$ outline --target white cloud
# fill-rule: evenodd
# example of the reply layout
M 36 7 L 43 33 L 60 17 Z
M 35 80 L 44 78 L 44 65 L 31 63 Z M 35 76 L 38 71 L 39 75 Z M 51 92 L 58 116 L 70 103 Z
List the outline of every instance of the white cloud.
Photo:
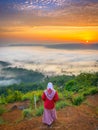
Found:
M 8 23 L 10 22 L 8 21 L 20 21 L 20 24 L 23 23 L 31 25 L 32 23 L 32 26 L 41 25 L 71 25 L 75 23 L 77 23 L 77 27 L 79 25 L 83 25 L 84 27 L 84 24 L 89 25 L 98 25 L 98 2 L 92 2 L 88 0 L 83 1 L 83 0 L 47 0 L 26 0 L 25 2 L 17 3 L 17 2 L 11 7 L 12 6 L 8 7 L 13 10 L 9 12 L 10 16 L 6 14 L 6 16 L 3 23 L 5 23 L 6 19 L 5 21 L 6 18 Z M 0 22 L 1 22 L 4 17 L 1 17 Z

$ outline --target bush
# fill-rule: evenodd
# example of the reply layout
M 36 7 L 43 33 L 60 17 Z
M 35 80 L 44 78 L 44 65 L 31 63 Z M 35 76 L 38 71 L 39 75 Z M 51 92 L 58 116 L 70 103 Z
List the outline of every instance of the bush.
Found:
M 64 99 L 63 93 L 62 93 L 58 91 L 59 100 L 60 99 Z
M 57 102 L 56 105 L 56 109 L 58 110 L 64 108 L 65 106 L 69 106 L 70 104 L 68 102 L 64 101 L 59 101 L 61 102 Z
M 43 114 L 44 108 L 45 107 L 41 106 L 37 109 L 36 110 L 36 114 L 34 115 L 38 116 L 41 116 Z
M 75 105 L 79 105 L 83 102 L 84 98 L 84 96 L 82 95 L 76 95 L 78 96 L 74 96 L 72 99 L 72 103 Z
M 88 88 L 82 93 L 84 96 L 91 95 L 98 93 L 98 88 L 94 87 L 90 87 L 92 88 Z
M 75 80 L 71 80 L 67 82 L 65 86 L 65 89 L 69 91 L 73 91 L 77 92 L 79 89 L 78 85 L 77 87 L 77 82 Z
M 36 98 L 36 101 L 39 101 L 41 99 L 42 91 L 40 90 L 36 91 L 32 91 L 27 93 L 22 96 L 22 101 L 26 100 L 27 99 L 31 99 L 32 101 L 32 97 L 33 99 L 35 94 Z
M 72 99 L 72 97 L 74 93 L 75 92 L 64 90 L 64 97 L 67 99 Z
M 28 109 L 24 109 L 23 112 L 23 118 L 27 118 L 25 117 L 29 118 L 33 116 L 33 110 L 29 108 Z
M 12 103 L 16 101 L 21 101 L 22 99 L 22 93 L 20 91 L 16 91 L 8 90 L 8 97 L 7 95 L 6 100 L 8 103 Z
M 5 110 L 4 106 L 0 105 L 0 115 L 2 115 L 5 111 Z
M 6 98 L 2 95 L 0 98 L 0 104 L 7 104 Z
M 0 125 L 6 123 L 4 121 L 0 116 Z

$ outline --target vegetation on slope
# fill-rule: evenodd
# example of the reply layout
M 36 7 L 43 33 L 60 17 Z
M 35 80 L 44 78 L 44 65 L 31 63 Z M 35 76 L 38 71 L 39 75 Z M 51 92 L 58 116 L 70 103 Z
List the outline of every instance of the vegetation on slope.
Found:
M 30 102 L 28 108 L 23 110 L 23 116 L 25 117 L 38 116 L 42 114 L 43 110 L 43 104 L 41 99 L 41 95 L 42 95 L 44 89 L 46 89 L 46 86 L 49 81 L 53 82 L 54 86 L 54 87 L 58 92 L 60 99 L 58 103 L 56 105 L 57 110 L 58 110 L 66 106 L 73 105 L 79 105 L 85 100 L 87 95 L 92 95 L 98 93 L 98 72 L 96 73 L 81 73 L 80 75 L 76 76 L 65 76 L 65 75 L 53 77 L 48 77 L 43 81 L 39 83 L 36 83 L 36 82 L 28 84 L 29 85 L 23 83 L 19 85 L 14 85 L 7 87 L 2 88 L 5 89 L 4 90 L 5 92 L 1 94 L 0 99 L 0 104 L 6 104 L 12 102 L 29 100 Z M 36 96 L 36 101 L 37 105 L 35 109 L 34 99 Z M 3 92 L 1 87 L 0 89 L 0 92 Z M 3 113 L 3 109 L 1 109 L 1 114 Z

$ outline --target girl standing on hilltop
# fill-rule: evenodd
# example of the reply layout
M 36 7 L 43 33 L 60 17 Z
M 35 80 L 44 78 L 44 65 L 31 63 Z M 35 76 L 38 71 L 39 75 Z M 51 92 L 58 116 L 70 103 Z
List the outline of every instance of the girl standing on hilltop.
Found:
M 54 90 L 53 85 L 50 81 L 47 86 L 47 88 L 43 93 L 42 98 L 44 102 L 44 109 L 43 118 L 42 119 L 43 123 L 47 124 L 49 127 L 56 119 L 57 117 L 56 114 L 55 104 L 57 100 L 58 102 L 59 96 L 58 98 L 58 93 Z

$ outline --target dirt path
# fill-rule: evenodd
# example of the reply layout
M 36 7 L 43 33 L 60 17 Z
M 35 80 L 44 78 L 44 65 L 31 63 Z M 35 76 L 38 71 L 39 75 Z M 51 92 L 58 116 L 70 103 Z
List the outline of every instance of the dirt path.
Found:
M 7 119 L 10 123 L 8 124 L 0 125 L 0 130 L 50 130 L 48 129 L 53 130 L 98 130 L 98 93 L 97 95 L 91 96 L 89 96 L 85 102 L 81 105 L 76 107 L 77 106 L 70 107 L 66 107 L 57 112 L 57 114 L 58 118 L 57 118 L 56 122 L 53 123 L 51 127 L 47 127 L 46 125 L 42 124 L 42 117 L 33 117 L 33 118 L 28 120 L 24 120 L 19 122 L 21 116 L 21 111 L 17 110 L 12 111 L 14 112 L 9 112 L 4 114 L 3 117 L 7 122 Z M 17 120 L 17 123 L 14 122 Z

